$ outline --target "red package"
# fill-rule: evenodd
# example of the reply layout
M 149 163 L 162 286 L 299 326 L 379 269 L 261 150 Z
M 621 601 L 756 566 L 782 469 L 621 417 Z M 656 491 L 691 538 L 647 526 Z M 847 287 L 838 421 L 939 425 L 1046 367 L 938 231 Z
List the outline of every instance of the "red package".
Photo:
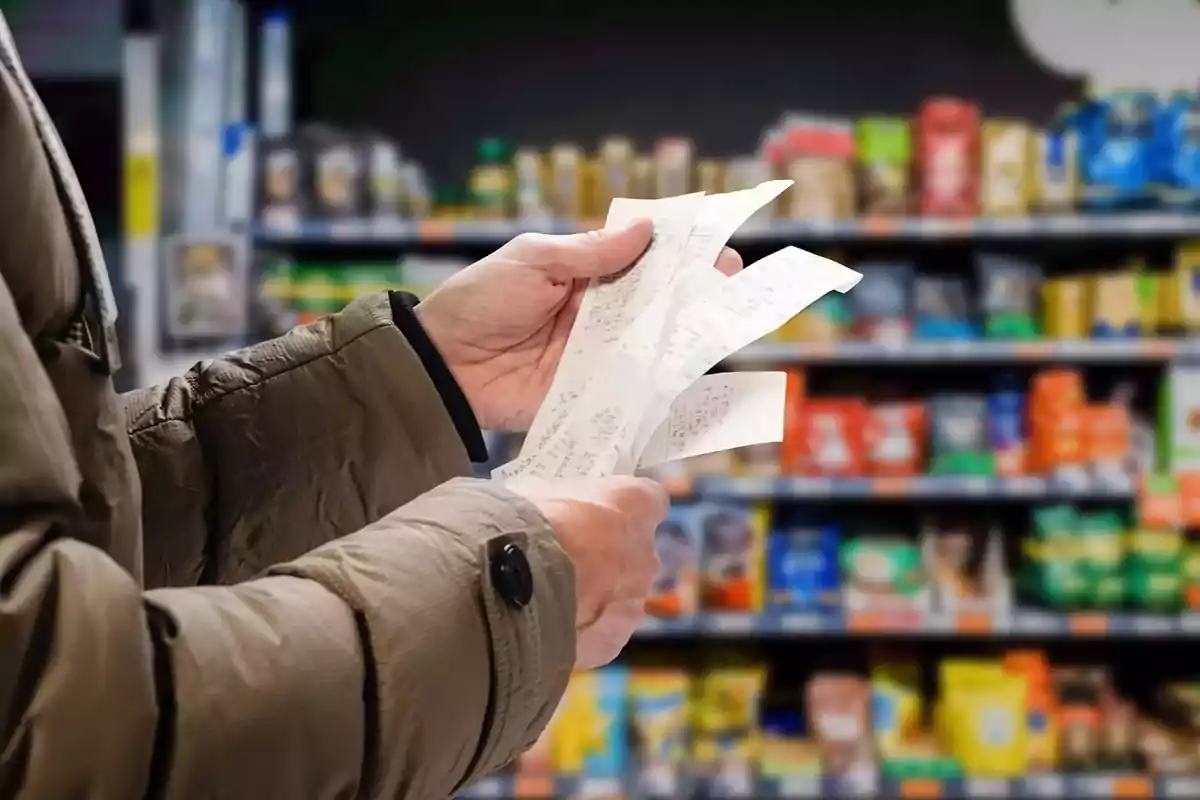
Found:
M 922 404 L 908 402 L 881 403 L 866 410 L 865 441 L 866 457 L 870 474 L 885 477 L 905 477 L 919 474 L 922 465 L 925 422 L 925 409 Z
M 849 399 L 808 400 L 804 406 L 803 427 L 805 448 L 801 472 L 807 475 L 835 477 L 855 477 L 865 474 L 863 424 L 865 417 L 865 407 L 860 401 Z
M 922 104 L 915 121 L 917 174 L 916 181 L 919 194 L 919 209 L 922 214 L 958 217 L 973 217 L 979 213 L 980 134 L 980 113 L 977 106 L 967 101 L 953 98 L 931 98 Z
M 785 406 L 784 430 L 783 439 L 780 449 L 780 471 L 785 474 L 793 474 L 802 472 L 807 457 L 806 426 L 804 415 L 806 400 L 805 386 L 807 377 L 802 370 L 793 369 L 788 371 Z

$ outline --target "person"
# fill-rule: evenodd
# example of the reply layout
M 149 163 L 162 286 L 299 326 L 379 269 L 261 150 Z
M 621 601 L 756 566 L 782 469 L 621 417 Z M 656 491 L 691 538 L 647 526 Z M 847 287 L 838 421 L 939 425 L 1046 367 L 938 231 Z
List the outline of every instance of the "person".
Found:
M 510 761 L 535 740 L 558 702 L 571 671 L 612 660 L 637 625 L 656 566 L 651 537 L 668 504 L 660 487 L 644 478 L 620 477 L 563 485 L 525 482 L 507 486 L 461 477 L 484 452 L 479 428 L 527 427 L 548 389 L 587 280 L 627 268 L 649 244 L 650 225 L 564 237 L 522 235 L 418 302 L 400 292 L 366 296 L 328 318 L 191 370 L 168 384 L 117 397 L 110 377 L 118 367 L 111 294 L 88 211 L 62 146 L 27 78 L 0 15 L 0 271 L 0 717 L 0 798 L 42 798 L 441 798 Z M 737 269 L 737 257 L 727 252 L 720 268 Z

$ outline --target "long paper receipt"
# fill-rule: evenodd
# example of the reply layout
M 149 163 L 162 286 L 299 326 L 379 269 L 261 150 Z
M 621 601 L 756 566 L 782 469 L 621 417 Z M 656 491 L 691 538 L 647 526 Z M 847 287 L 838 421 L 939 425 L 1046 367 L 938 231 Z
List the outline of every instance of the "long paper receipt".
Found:
M 618 227 L 644 217 L 654 224 L 654 243 L 632 268 L 614 279 L 593 281 L 586 290 L 552 385 L 517 458 L 493 471 L 494 479 L 521 477 L 563 479 L 626 474 L 679 459 L 782 439 L 787 376 L 777 372 L 705 373 L 743 347 L 767 335 L 830 291 L 846 292 L 859 282 L 861 274 L 830 260 L 791 246 L 777 251 L 729 278 L 716 271 L 715 263 L 721 249 L 742 223 L 792 185 L 790 181 L 769 181 L 749 190 L 708 196 L 699 193 L 658 200 L 614 199 L 605 225 Z

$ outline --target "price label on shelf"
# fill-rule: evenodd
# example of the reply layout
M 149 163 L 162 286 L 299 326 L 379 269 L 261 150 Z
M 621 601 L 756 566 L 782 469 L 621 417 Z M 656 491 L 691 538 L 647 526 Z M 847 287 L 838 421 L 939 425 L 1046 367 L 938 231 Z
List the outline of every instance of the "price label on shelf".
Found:
M 1066 783 L 1062 775 L 1042 775 L 1028 776 L 1021 782 L 1019 795 L 1041 798 L 1056 798 L 1063 797 L 1066 792 Z
M 800 799 L 818 798 L 823 796 L 821 778 L 816 776 L 789 776 L 781 779 L 778 784 L 778 794 L 783 797 Z
M 1196 613 L 1183 613 L 1178 620 L 1179 632 L 1191 635 L 1200 635 L 1200 614 Z
M 1170 798 L 1189 799 L 1200 798 L 1200 778 L 1192 777 L 1169 777 L 1161 779 L 1161 797 Z
M 620 796 L 622 792 L 621 781 L 614 779 L 585 779 L 581 784 L 577 796 L 585 800 Z
M 750 614 L 710 614 L 705 618 L 704 627 L 716 633 L 745 633 L 750 631 L 755 627 L 756 617 Z
M 1171 616 L 1147 614 L 1139 614 L 1133 616 L 1131 620 L 1131 628 L 1135 633 L 1145 635 L 1156 635 L 1169 634 L 1175 630 L 1175 619 Z
M 496 798 L 501 797 L 504 793 L 505 787 L 504 782 L 497 778 L 487 778 L 471 786 L 460 796 L 471 798 Z
M 1107 776 L 1097 775 L 1077 776 L 1071 780 L 1071 796 L 1102 798 L 1112 797 L 1112 780 Z
M 806 633 L 819 631 L 823 628 L 822 618 L 818 614 L 804 613 L 785 613 L 780 619 L 780 628 L 786 632 Z
M 748 769 L 731 769 L 726 771 L 713 780 L 710 790 L 710 796 L 716 798 L 748 798 L 754 796 L 754 782 L 752 772 Z
M 993 779 L 971 778 L 964 781 L 965 795 L 970 798 L 1005 798 L 1010 796 L 1010 786 L 1008 781 L 1000 779 Z
M 1053 633 L 1064 629 L 1062 618 L 1056 615 L 1035 611 L 1019 611 L 1014 614 L 1012 628 L 1016 633 L 1039 634 Z

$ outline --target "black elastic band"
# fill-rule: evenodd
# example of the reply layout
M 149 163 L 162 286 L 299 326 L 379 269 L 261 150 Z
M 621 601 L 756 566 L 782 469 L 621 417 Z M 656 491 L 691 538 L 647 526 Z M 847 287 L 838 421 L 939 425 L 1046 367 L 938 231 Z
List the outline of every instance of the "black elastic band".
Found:
M 406 292 L 390 291 L 389 297 L 393 321 L 418 356 L 435 387 L 473 463 L 484 463 L 488 461 L 488 453 L 481 429 L 466 397 L 448 367 L 421 324 L 413 310 L 419 301 L 416 296 Z

